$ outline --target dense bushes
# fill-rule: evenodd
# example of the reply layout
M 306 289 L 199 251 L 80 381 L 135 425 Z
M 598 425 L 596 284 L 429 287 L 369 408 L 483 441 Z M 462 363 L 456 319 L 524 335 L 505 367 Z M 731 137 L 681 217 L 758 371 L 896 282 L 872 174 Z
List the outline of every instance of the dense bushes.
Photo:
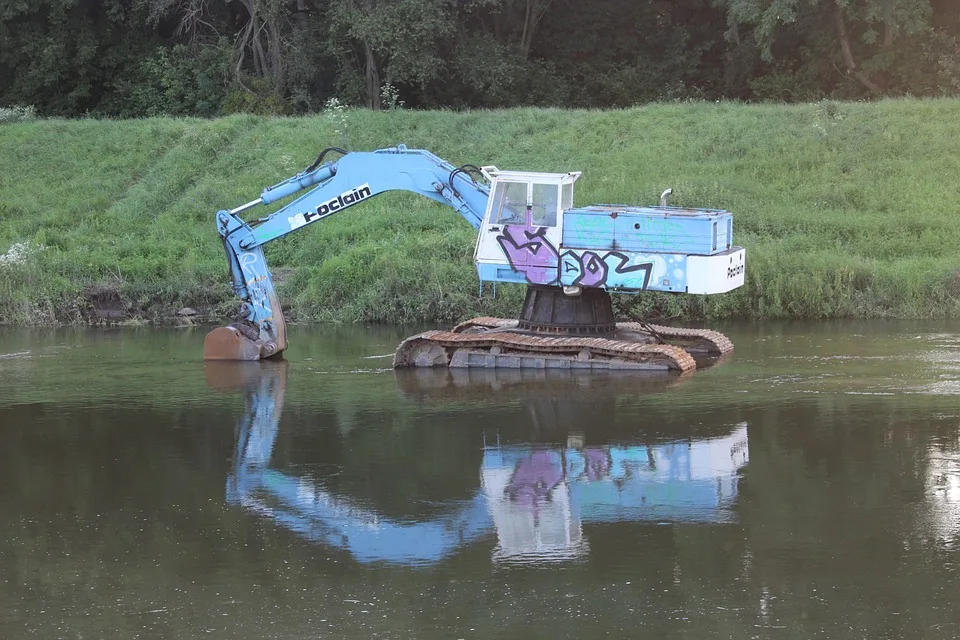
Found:
M 319 111 L 332 96 L 345 104 L 380 109 L 385 88 L 409 108 L 499 108 L 525 106 L 576 108 L 626 107 L 655 101 L 728 99 L 796 102 L 834 99 L 955 95 L 960 89 L 960 14 L 949 0 L 853 0 L 842 2 L 813 2 L 809 0 L 443 0 L 91 0 L 40 0 L 0 5 L 0 105 L 34 105 L 41 115 L 132 117 L 159 115 L 213 116 L 237 112 L 283 115 Z

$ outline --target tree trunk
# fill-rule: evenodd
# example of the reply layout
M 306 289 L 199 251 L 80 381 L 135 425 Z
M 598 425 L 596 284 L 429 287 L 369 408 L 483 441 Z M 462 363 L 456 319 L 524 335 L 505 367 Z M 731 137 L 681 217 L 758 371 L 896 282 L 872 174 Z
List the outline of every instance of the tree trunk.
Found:
M 367 105 L 370 109 L 378 110 L 381 108 L 380 93 L 380 77 L 374 53 L 368 42 L 364 40 L 364 45 L 366 61 L 366 81 L 368 94 Z
M 855 78 L 871 91 L 875 93 L 882 93 L 881 87 L 871 80 L 870 77 L 859 68 L 854 57 L 851 44 L 842 13 L 842 9 L 838 1 L 835 4 L 835 22 L 844 60 L 848 74 L 852 74 Z
M 532 46 L 533 37 L 536 27 L 539 23 L 551 4 L 552 0 L 525 0 L 524 20 L 520 44 L 524 57 L 528 57 Z
M 275 20 L 271 20 L 266 26 L 266 30 L 268 42 L 268 52 L 270 63 L 270 68 L 269 72 L 273 79 L 275 90 L 279 93 L 283 85 L 284 66 L 282 57 L 281 40 L 279 29 Z
M 309 11 L 305 0 L 297 0 L 296 3 L 295 19 L 299 28 L 304 30 L 307 26 L 307 14 Z
M 526 0 L 525 13 L 521 38 L 521 49 L 525 57 L 527 57 L 529 53 L 529 43 L 528 36 L 532 37 L 532 22 L 531 17 L 535 0 Z

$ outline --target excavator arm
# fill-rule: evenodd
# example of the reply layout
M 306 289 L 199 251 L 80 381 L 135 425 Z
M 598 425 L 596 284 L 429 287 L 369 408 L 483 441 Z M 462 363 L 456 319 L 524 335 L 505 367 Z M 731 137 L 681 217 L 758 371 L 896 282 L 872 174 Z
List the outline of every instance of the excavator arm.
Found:
M 216 227 L 225 247 L 234 291 L 242 302 L 239 322 L 213 331 L 205 338 L 204 359 L 255 360 L 277 356 L 287 348 L 285 324 L 280 305 L 262 249 L 263 245 L 387 191 L 399 190 L 417 193 L 453 208 L 475 229 L 480 228 L 489 197 L 489 188 L 472 177 L 471 173 L 480 174 L 480 169 L 472 165 L 455 166 L 424 150 L 409 149 L 401 145 L 371 152 L 347 152 L 341 149 L 328 149 L 306 170 L 263 191 L 258 199 L 231 210 L 218 211 Z M 269 205 L 306 189 L 310 191 L 270 214 L 251 222 L 245 221 L 239 214 L 259 206 Z M 337 161 L 322 162 L 330 150 L 343 154 Z

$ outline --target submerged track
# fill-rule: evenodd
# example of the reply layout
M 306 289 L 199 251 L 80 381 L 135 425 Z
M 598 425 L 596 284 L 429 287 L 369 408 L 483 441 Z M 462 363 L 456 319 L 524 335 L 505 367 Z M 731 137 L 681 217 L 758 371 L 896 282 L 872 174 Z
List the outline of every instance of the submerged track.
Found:
M 399 346 L 394 356 L 394 367 L 485 367 L 589 369 L 654 369 L 686 372 L 697 369 L 693 354 L 719 356 L 732 351 L 733 345 L 727 337 L 717 331 L 643 324 L 632 322 L 617 323 L 617 330 L 608 337 L 534 334 L 518 330 L 518 320 L 487 317 L 480 317 L 460 323 L 451 331 L 429 331 L 410 337 Z

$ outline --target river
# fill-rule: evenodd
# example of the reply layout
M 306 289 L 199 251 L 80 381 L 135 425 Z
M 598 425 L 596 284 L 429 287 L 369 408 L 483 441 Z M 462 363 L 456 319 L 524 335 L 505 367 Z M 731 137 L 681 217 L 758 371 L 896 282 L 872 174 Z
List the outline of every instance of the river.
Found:
M 204 329 L 0 330 L 0 637 L 5 638 L 794 638 L 956 638 L 960 632 L 960 321 L 729 324 L 721 327 L 737 345 L 733 356 L 691 376 L 647 375 L 545 376 L 543 372 L 391 371 L 389 356 L 410 328 L 292 327 L 286 362 L 206 367 L 200 359 Z

